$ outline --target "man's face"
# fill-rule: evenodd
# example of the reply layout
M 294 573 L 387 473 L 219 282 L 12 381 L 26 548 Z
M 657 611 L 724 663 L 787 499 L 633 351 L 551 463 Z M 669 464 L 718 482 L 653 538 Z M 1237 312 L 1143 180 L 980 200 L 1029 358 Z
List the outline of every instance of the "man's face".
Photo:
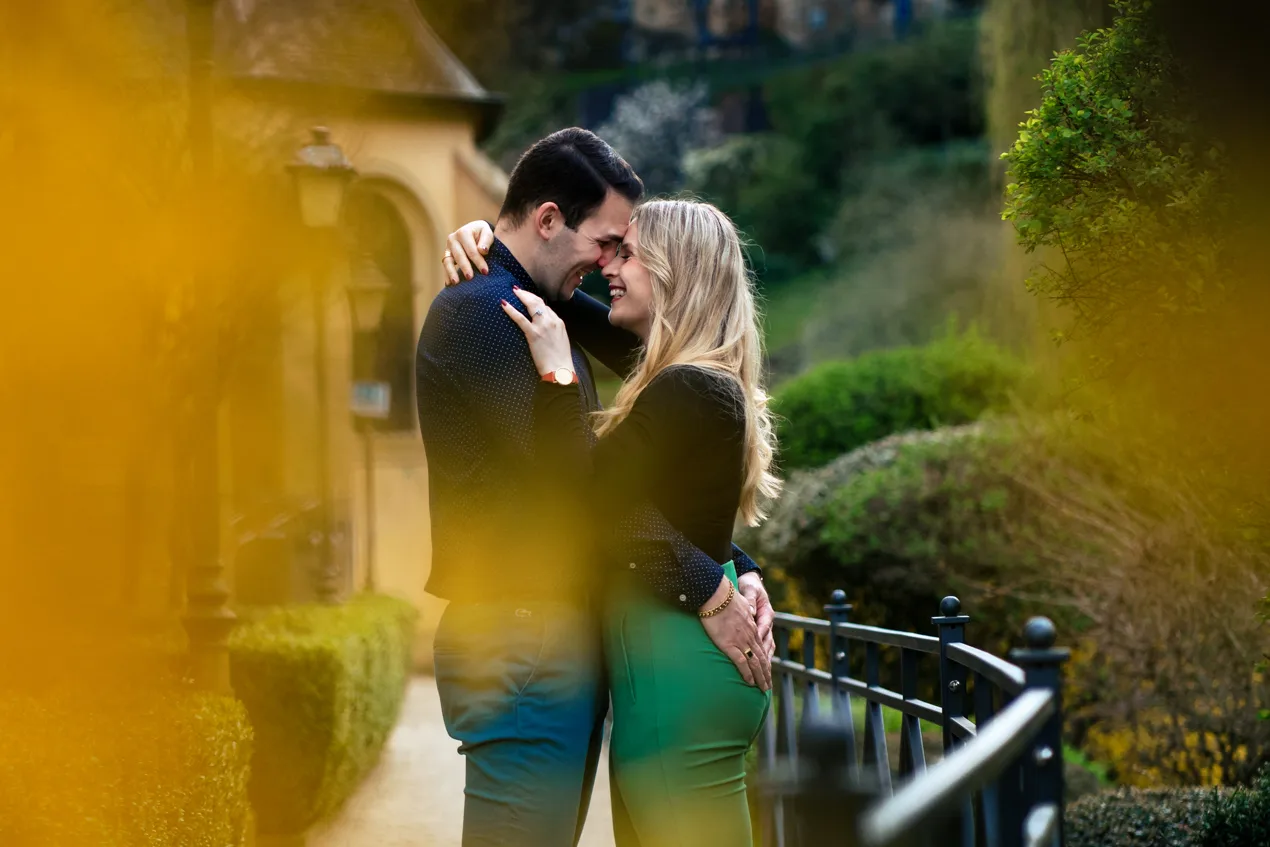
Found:
M 633 207 L 629 200 L 610 190 L 601 206 L 590 216 L 581 222 L 576 231 L 562 226 L 546 244 L 543 279 L 538 281 L 550 299 L 568 300 L 587 274 L 603 267 L 614 258 L 628 227 Z

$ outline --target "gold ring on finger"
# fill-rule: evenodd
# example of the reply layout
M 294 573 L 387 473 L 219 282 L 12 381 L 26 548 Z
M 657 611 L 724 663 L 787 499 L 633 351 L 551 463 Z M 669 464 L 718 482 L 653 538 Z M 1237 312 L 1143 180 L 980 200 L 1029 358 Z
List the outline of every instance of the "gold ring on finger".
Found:
M 746 649 L 744 652 L 745 658 L 749 659 L 754 657 L 754 653 L 752 649 Z
M 451 260 L 453 257 L 451 251 L 447 249 L 444 253 L 442 259 L 443 264 L 445 260 Z

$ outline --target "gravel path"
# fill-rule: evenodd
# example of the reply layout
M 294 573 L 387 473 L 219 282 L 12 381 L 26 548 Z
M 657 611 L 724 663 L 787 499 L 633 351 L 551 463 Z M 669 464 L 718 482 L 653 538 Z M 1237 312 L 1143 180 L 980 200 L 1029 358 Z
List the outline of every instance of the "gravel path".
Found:
M 457 752 L 457 743 L 446 734 L 442 720 L 434 678 L 420 675 L 411 681 L 399 723 L 385 748 L 381 761 L 334 821 L 310 833 L 306 844 L 313 847 L 458 847 L 461 838 L 464 772 L 464 760 Z M 613 847 L 608 785 L 606 749 L 580 847 Z

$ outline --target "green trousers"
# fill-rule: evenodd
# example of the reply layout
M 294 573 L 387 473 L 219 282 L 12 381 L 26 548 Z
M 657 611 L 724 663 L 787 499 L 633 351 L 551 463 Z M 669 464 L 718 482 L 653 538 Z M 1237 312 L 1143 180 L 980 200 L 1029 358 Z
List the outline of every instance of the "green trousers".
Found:
M 610 591 L 605 623 L 605 646 L 614 714 L 610 755 L 616 847 L 753 847 L 745 783 L 745 754 L 763 725 L 771 695 L 745 683 L 734 664 L 710 640 L 697 617 L 658 601 L 636 579 L 622 576 Z M 729 562 L 724 570 L 735 584 L 735 567 Z

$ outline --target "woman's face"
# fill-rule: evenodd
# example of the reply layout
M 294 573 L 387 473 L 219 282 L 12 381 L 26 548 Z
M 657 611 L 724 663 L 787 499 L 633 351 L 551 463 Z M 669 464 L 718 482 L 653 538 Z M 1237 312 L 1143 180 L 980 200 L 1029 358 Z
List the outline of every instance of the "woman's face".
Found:
M 639 258 L 638 223 L 633 221 L 627 230 L 615 259 L 605 265 L 603 273 L 608 282 L 611 301 L 610 323 L 634 333 L 647 342 L 652 322 L 652 285 L 650 275 Z

